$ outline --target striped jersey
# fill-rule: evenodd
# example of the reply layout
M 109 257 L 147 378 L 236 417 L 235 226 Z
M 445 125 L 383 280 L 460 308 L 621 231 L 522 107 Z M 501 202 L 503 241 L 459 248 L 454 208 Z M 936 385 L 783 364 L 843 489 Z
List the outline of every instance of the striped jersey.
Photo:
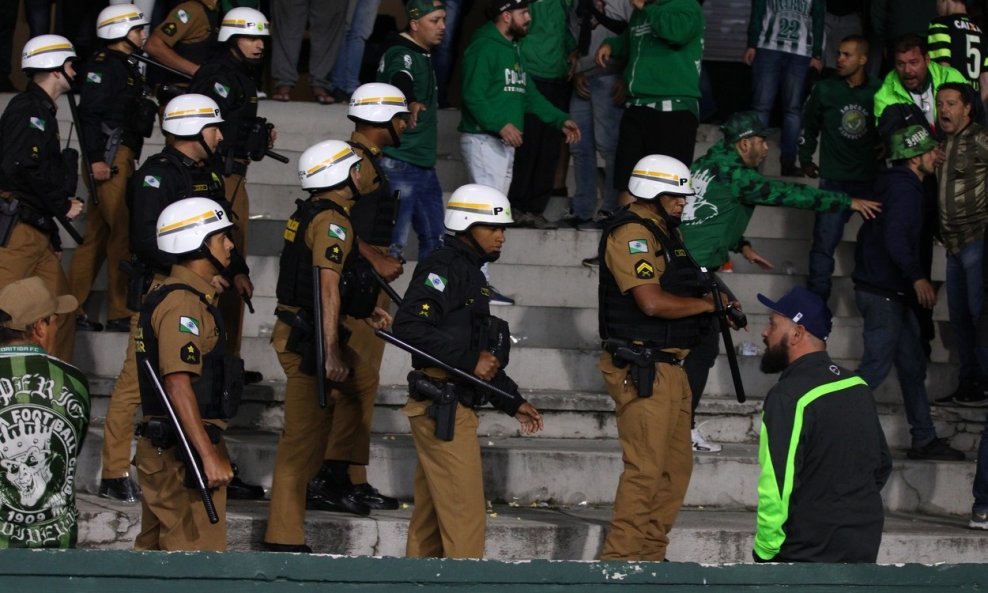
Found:
M 825 0 L 753 0 L 748 31 L 748 48 L 754 48 L 775 50 L 802 56 L 819 58 L 822 54 L 822 47 L 824 35 L 825 7 Z
M 42 348 L 32 345 L 0 346 L 0 548 L 66 548 L 75 545 L 77 522 L 74 493 L 76 463 L 88 427 L 90 410 L 89 385 L 83 373 L 73 366 L 47 354 Z
M 928 51 L 931 60 L 947 64 L 960 71 L 976 90 L 980 89 L 979 79 L 982 73 L 988 70 L 988 46 L 981 28 L 964 13 L 939 17 L 931 21 L 928 30 Z

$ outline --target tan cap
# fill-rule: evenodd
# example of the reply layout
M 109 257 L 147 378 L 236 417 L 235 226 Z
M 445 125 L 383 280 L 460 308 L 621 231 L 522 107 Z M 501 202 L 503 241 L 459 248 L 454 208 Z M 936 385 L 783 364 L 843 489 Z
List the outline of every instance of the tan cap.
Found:
M 78 307 L 77 299 L 71 295 L 53 296 L 40 278 L 35 276 L 11 283 L 0 290 L 0 309 L 11 316 L 12 320 L 5 322 L 3 326 L 11 329 L 22 330 L 28 327 L 38 320 L 47 318 L 53 314 L 66 314 L 75 311 Z

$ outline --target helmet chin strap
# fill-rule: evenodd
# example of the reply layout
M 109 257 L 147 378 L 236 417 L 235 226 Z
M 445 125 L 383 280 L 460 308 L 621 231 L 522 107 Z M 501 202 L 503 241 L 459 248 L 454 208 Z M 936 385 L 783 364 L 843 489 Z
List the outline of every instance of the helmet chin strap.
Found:
M 232 36 L 229 41 L 232 49 L 234 53 L 238 58 L 244 62 L 253 66 L 259 65 L 261 62 L 261 58 L 253 59 L 255 58 L 249 58 L 243 53 L 238 44 L 236 40 L 240 36 Z
M 661 194 L 655 198 L 658 213 L 665 223 L 668 230 L 673 230 L 679 227 L 681 223 L 681 218 L 674 217 L 668 214 L 666 210 L 659 201 Z
M 206 158 L 202 160 L 206 161 L 211 160 L 214 155 L 214 151 L 209 147 L 205 140 L 201 130 L 196 137 L 197 141 L 204 150 L 206 154 Z
M 392 121 L 389 121 L 388 126 L 388 130 L 391 136 L 392 140 L 392 147 L 397 148 L 401 145 L 400 137 L 398 134 Z
M 351 190 L 353 194 L 353 200 L 357 201 L 362 195 L 352 177 L 349 174 L 347 177 L 346 184 Z
M 474 249 L 485 263 L 493 263 L 497 261 L 501 255 L 500 251 L 486 252 L 475 238 L 469 228 L 463 233 L 466 235 L 467 241 Z

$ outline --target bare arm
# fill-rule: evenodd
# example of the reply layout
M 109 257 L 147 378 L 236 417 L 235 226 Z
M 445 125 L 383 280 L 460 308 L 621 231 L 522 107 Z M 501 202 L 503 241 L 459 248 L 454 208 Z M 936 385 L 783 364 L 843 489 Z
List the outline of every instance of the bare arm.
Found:
M 226 485 L 233 477 L 233 471 L 229 459 L 221 454 L 210 440 L 204 428 L 196 397 L 192 387 L 190 373 L 176 372 L 164 376 L 164 388 L 191 445 L 200 456 L 204 472 L 210 489 Z
M 681 297 L 662 290 L 661 286 L 655 282 L 632 287 L 631 293 L 635 300 L 636 304 L 642 312 L 651 317 L 658 317 L 666 319 L 678 319 L 705 313 L 712 313 L 715 309 L 712 300 L 704 298 Z
M 338 338 L 338 328 L 340 320 L 340 310 L 341 302 L 339 282 L 341 277 L 336 271 L 321 267 L 320 272 L 321 285 L 320 304 L 322 312 L 322 336 L 324 347 L 325 358 L 323 362 L 325 369 L 325 376 L 332 381 L 337 382 L 345 380 L 348 373 L 348 370 L 342 361 Z
M 167 66 L 193 76 L 199 68 L 199 65 L 182 57 L 171 47 L 155 32 L 148 39 L 145 46 L 145 50 L 149 56 L 166 66 Z

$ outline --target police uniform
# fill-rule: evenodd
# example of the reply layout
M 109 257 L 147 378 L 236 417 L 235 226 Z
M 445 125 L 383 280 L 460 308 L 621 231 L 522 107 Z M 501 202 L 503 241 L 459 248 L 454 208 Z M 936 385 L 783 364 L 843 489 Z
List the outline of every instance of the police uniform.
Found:
M 215 372 L 217 356 L 221 369 L 224 350 L 221 318 L 215 306 L 217 295 L 210 283 L 186 267 L 174 266 L 164 283 L 148 293 L 146 306 L 140 317 L 139 330 L 135 339 L 138 358 L 151 360 L 159 374 L 159 381 L 171 373 L 191 373 L 203 423 L 214 426 L 208 431 L 221 457 L 229 457 L 221 435 L 226 426 L 226 417 L 219 412 L 217 402 L 210 400 L 218 381 L 223 381 Z M 162 436 L 164 443 L 151 436 L 153 422 L 162 420 L 169 426 L 168 416 L 158 393 L 142 369 L 140 380 L 140 395 L 144 416 L 135 459 L 142 496 L 141 531 L 134 544 L 137 550 L 185 550 L 224 551 L 226 547 L 225 507 L 226 487 L 212 490 L 213 502 L 221 521 L 210 525 L 199 491 L 185 486 L 186 467 L 179 453 L 174 434 Z
M 379 376 L 385 343 L 375 335 L 373 329 L 360 318 L 347 317 L 344 324 L 351 333 L 349 345 L 356 354 L 352 375 L 333 388 L 332 396 L 336 405 L 325 455 L 326 460 L 349 463 L 348 475 L 354 484 L 367 483 L 366 468 L 369 461 L 370 439 L 374 405 L 379 385 Z M 351 220 L 356 235 L 361 241 L 383 255 L 387 255 L 397 207 L 387 179 L 379 163 L 381 149 L 361 133 L 353 132 L 350 143 L 360 158 L 364 167 L 357 186 L 361 196 L 352 207 Z M 386 293 L 378 291 L 377 305 L 387 310 L 391 302 Z
M 409 419 L 418 460 L 414 485 L 414 509 L 408 530 L 406 554 L 413 557 L 481 558 L 484 552 L 486 514 L 479 443 L 477 437 L 478 417 L 475 409 L 487 401 L 512 417 L 525 401 L 519 394 L 509 399 L 478 392 L 459 384 L 456 388 L 458 399 L 452 441 L 445 441 L 436 436 L 436 421 L 426 414 L 433 402 L 414 390 L 402 411 Z M 483 259 L 473 248 L 458 238 L 446 235 L 441 248 L 433 252 L 417 265 L 412 279 L 395 319 L 394 333 L 410 344 L 472 375 L 482 350 L 477 329 L 490 319 L 490 289 L 481 270 Z M 413 355 L 411 364 L 439 384 L 447 380 L 446 373 Z
M 241 254 L 247 253 L 247 228 L 250 216 L 249 201 L 245 179 L 248 166 L 251 143 L 260 141 L 264 149 L 268 146 L 268 130 L 262 126 L 263 138 L 249 138 L 249 131 L 257 119 L 257 89 L 253 66 L 236 57 L 230 51 L 226 50 L 205 63 L 191 80 L 190 92 L 202 94 L 211 98 L 217 103 L 224 121 L 220 126 L 224 138 L 217 151 L 223 158 L 225 195 L 232 208 L 233 219 L 236 225 L 233 235 L 234 245 Z M 242 324 L 244 303 L 236 291 L 227 291 L 220 296 L 221 308 L 227 324 L 230 338 L 229 345 L 231 354 L 239 354 L 242 335 Z
M 14 198 L 20 203 L 16 214 L 0 215 L 0 222 L 6 217 L 12 226 L 5 243 L 0 242 L 0 286 L 31 276 L 39 276 L 52 294 L 69 294 L 68 283 L 57 254 L 62 250 L 57 226 L 53 216 L 65 216 L 71 208 L 70 200 L 75 195 L 74 174 L 63 160 L 55 104 L 47 93 L 35 83 L 29 82 L 26 90 L 12 98 L 0 119 L 0 144 L 3 148 L 0 158 L 0 204 L 6 209 L 12 207 Z M 53 353 L 60 359 L 71 362 L 74 348 L 75 326 L 73 315 L 58 316 L 56 345 Z
M 174 257 L 159 250 L 156 241 L 156 224 L 158 216 L 170 204 L 190 196 L 208 197 L 224 205 L 223 186 L 218 174 L 205 167 L 197 166 L 196 162 L 172 147 L 167 147 L 161 152 L 148 158 L 131 179 L 130 224 L 130 249 L 134 256 L 135 268 L 132 273 L 128 290 L 132 306 L 139 306 L 140 298 L 154 276 L 160 284 L 176 261 Z M 133 414 L 140 402 L 136 361 L 134 349 L 138 315 L 131 314 L 130 337 L 125 361 L 113 389 L 106 416 L 102 454 L 102 479 L 114 479 L 127 475 L 130 464 L 130 448 L 133 432 Z M 229 271 L 235 273 L 248 273 L 247 266 L 235 251 Z
M 204 64 L 216 46 L 219 30 L 219 0 L 188 0 L 175 7 L 153 33 L 180 56 L 196 64 Z M 158 98 L 161 105 L 165 104 L 178 93 L 166 88 L 168 85 L 181 88 L 189 86 L 186 79 L 154 68 L 152 72 L 152 80 L 158 84 Z
M 630 345 L 634 342 L 655 349 L 652 396 L 640 397 L 628 365 L 616 362 L 606 346 L 598 362 L 608 391 L 615 403 L 618 432 L 624 455 L 624 469 L 617 489 L 611 526 L 601 554 L 602 559 L 615 559 L 660 561 L 665 558 L 669 532 L 677 516 L 687 489 L 692 469 L 692 454 L 690 434 L 691 392 L 681 362 L 709 322 L 706 315 L 673 320 L 646 316 L 638 307 L 630 290 L 637 286 L 659 283 L 664 291 L 679 296 L 700 297 L 705 291 L 699 270 L 688 256 L 678 230 L 670 233 L 662 219 L 643 205 L 635 203 L 615 216 L 603 234 L 599 249 L 603 263 L 600 276 L 600 332 L 602 338 Z
M 315 303 L 312 266 L 335 271 L 340 277 L 341 308 L 338 319 L 343 320 L 346 309 L 343 268 L 352 264 L 356 241 L 349 215 L 352 199 L 342 197 L 338 191 L 315 193 L 310 199 L 297 201 L 298 209 L 289 219 L 284 233 L 285 245 L 280 258 L 276 313 L 278 317 L 272 335 L 272 345 L 287 376 L 283 430 L 278 444 L 265 542 L 272 544 L 297 545 L 304 543 L 304 515 L 307 483 L 319 470 L 334 417 L 333 399 L 324 409 L 319 404 L 315 373 L 322 372 L 324 361 L 315 360 L 313 342 L 321 337 L 313 324 Z M 340 350 L 344 364 L 353 368 L 357 355 L 348 344 Z M 309 344 L 308 357 L 302 355 L 301 344 Z
M 81 90 L 79 113 L 82 129 L 81 137 L 89 163 L 103 162 L 116 170 L 107 181 L 96 181 L 97 196 L 87 214 L 85 240 L 75 251 L 69 270 L 69 288 L 81 305 L 86 301 L 105 255 L 107 270 L 108 320 L 129 319 L 130 313 L 126 306 L 127 275 L 120 270 L 120 264 L 129 258 L 129 212 L 125 201 L 127 186 L 140 156 L 144 140 L 152 133 L 157 106 L 148 98 L 150 91 L 135 57 L 112 49 L 103 49 L 94 54 L 80 72 Z

